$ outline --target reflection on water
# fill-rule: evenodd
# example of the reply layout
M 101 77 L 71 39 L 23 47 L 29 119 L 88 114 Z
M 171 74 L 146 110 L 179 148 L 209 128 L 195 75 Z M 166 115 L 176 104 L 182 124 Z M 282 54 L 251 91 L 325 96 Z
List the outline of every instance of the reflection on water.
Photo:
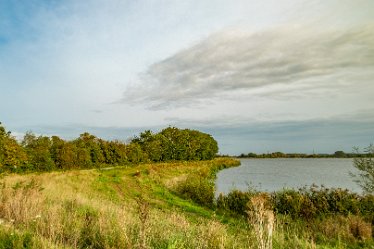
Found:
M 340 159 L 332 158 L 330 159 L 241 159 L 241 166 L 235 168 L 231 168 L 220 171 L 217 175 L 217 179 L 216 184 L 217 194 L 222 193 L 227 193 L 233 189 L 246 190 L 249 188 L 255 188 L 262 191 L 273 191 L 280 190 L 284 188 L 292 188 L 297 189 L 301 187 L 308 186 L 315 184 L 319 186 L 322 185 L 329 188 L 345 188 L 358 193 L 362 192 L 361 188 L 354 182 L 348 172 L 357 173 L 357 171 L 353 166 L 353 159 Z

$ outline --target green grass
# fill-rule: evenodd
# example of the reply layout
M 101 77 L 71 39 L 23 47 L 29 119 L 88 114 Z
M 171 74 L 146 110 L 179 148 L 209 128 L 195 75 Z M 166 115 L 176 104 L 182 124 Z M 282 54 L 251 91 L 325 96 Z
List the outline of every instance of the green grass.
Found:
M 254 224 L 250 224 L 244 216 L 236 215 L 211 207 L 198 204 L 196 197 L 200 192 L 190 187 L 189 183 L 194 184 L 190 179 L 199 179 L 204 182 L 201 186 L 208 190 L 214 182 L 215 174 L 221 168 L 237 166 L 239 161 L 226 158 L 220 158 L 211 161 L 162 163 L 156 164 L 142 164 L 131 167 L 127 166 L 105 169 L 79 170 L 38 174 L 4 176 L 0 181 L 4 184 L 0 191 L 0 218 L 5 221 L 0 226 L 0 248 L 210 248 L 257 248 L 256 237 L 253 230 Z M 351 220 L 340 218 L 340 223 L 334 225 L 328 218 L 309 222 L 292 219 L 288 216 L 278 216 L 273 238 L 273 248 L 374 248 L 372 239 L 365 240 L 353 237 L 346 230 L 334 235 L 334 227 L 342 229 L 350 222 L 355 222 L 356 217 Z M 179 192 L 181 184 L 185 187 L 183 193 Z

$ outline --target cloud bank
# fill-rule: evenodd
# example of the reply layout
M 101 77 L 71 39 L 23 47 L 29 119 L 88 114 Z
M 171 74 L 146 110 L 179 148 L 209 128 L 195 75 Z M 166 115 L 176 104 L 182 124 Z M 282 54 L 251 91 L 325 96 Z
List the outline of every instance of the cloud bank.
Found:
M 272 95 L 288 95 L 295 91 L 315 91 L 326 89 L 336 89 L 355 86 L 362 83 L 367 83 L 373 75 L 374 63 L 374 25 L 368 24 L 346 29 L 297 26 L 284 26 L 253 33 L 242 29 L 232 29 L 213 34 L 195 45 L 149 67 L 147 71 L 139 77 L 139 82 L 128 88 L 124 94 L 123 101 L 134 103 L 148 103 L 149 108 L 160 108 L 180 106 L 212 98 L 229 98 L 236 93 L 257 93 L 263 96 Z

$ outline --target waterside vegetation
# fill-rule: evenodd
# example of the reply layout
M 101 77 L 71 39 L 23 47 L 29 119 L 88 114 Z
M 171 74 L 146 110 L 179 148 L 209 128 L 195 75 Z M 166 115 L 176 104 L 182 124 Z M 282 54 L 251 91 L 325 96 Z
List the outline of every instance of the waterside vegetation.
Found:
M 215 199 L 214 184 L 215 172 L 224 168 L 237 166 L 240 162 L 227 158 L 219 158 L 208 161 L 191 161 L 129 165 L 106 169 L 73 170 L 62 172 L 33 173 L 25 175 L 13 174 L 3 175 L 1 179 L 0 198 L 0 248 L 370 248 L 374 247 L 373 236 L 373 205 L 374 197 L 370 195 L 360 196 L 341 190 L 316 189 L 312 192 L 284 191 L 273 194 L 254 192 L 235 192 Z
M 36 135 L 31 132 L 27 132 L 20 143 L 0 123 L 0 172 L 39 172 L 57 170 L 84 169 L 150 162 L 185 161 L 195 160 L 196 161 L 213 159 L 218 151 L 218 146 L 216 140 L 208 134 L 199 131 L 187 129 L 180 129 L 173 127 L 168 127 L 155 134 L 148 130 L 143 132 L 138 136 L 133 138 L 128 144 L 117 140 L 113 141 L 107 141 L 86 132 L 82 133 L 78 138 L 70 141 L 66 141 L 57 136 L 47 137 L 49 136 Z
M 372 194 L 358 195 L 345 190 L 314 187 L 310 189 L 286 190 L 274 193 L 262 193 L 252 189 L 245 192 L 234 191 L 225 196 L 221 195 L 217 199 L 215 193 L 215 175 L 221 169 L 238 166 L 240 161 L 230 158 L 213 158 L 217 149 L 215 140 L 208 134 L 169 127 L 157 134 L 147 131 L 132 140 L 130 144 L 118 143 L 120 150 L 112 150 L 114 156 L 110 157 L 103 145 L 110 143 L 87 134 L 73 141 L 62 141 L 64 146 L 72 146 L 74 150 L 62 149 L 57 153 L 54 146 L 46 146 L 54 143 L 52 138 L 27 134 L 20 145 L 4 128 L 0 130 L 1 166 L 4 172 L 0 176 L 0 248 L 201 248 L 341 248 L 373 248 L 374 198 Z M 137 147 L 135 155 L 143 160 L 132 160 L 128 148 Z M 124 160 L 108 164 L 107 158 L 120 158 Z M 57 159 L 54 155 L 66 156 L 74 161 Z M 70 162 L 61 168 L 57 162 Z M 161 146 L 172 145 L 164 152 Z M 86 161 L 80 161 L 82 153 Z

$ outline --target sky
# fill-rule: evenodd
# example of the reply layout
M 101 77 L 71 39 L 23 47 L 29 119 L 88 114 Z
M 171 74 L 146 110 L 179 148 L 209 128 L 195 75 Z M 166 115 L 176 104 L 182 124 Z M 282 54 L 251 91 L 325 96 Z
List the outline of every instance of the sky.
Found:
M 263 153 L 276 151 L 306 153 L 332 153 L 338 150 L 351 152 L 353 147 L 365 147 L 374 142 L 374 7 L 373 0 L 255 0 L 188 0 L 184 1 L 150 0 L 127 1 L 123 0 L 0 0 L 0 122 L 18 138 L 28 130 L 43 135 L 57 135 L 67 139 L 75 138 L 86 131 L 106 139 L 117 139 L 125 141 L 147 128 L 155 132 L 167 126 L 196 129 L 209 133 L 217 140 L 222 154 Z

